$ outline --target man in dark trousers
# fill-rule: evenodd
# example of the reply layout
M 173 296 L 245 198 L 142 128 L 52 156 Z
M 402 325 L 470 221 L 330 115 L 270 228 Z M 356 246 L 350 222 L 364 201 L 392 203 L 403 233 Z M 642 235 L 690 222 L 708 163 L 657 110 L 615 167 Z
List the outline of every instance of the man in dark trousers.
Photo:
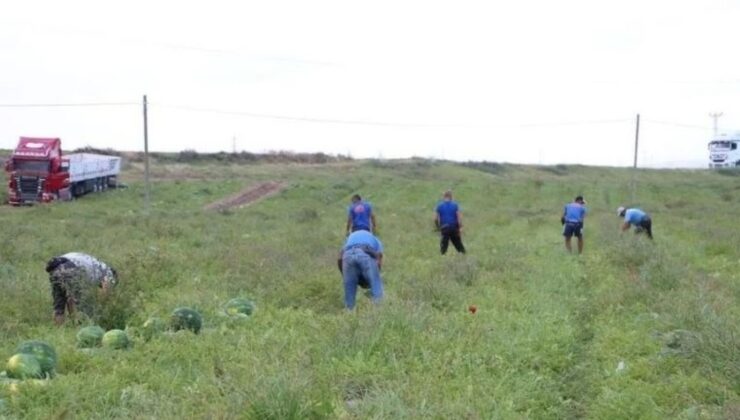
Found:
M 458 253 L 465 253 L 465 248 L 462 242 L 461 235 L 462 227 L 462 215 L 458 203 L 452 200 L 452 192 L 449 190 L 444 192 L 443 199 L 436 207 L 435 224 L 441 233 L 440 251 L 443 256 L 446 252 L 451 240 Z
M 624 221 L 621 227 L 622 232 L 628 230 L 631 226 L 635 226 L 635 233 L 639 234 L 640 233 L 645 232 L 649 239 L 653 239 L 652 228 L 652 222 L 650 216 L 645 212 L 638 208 L 632 208 L 618 207 L 617 212 L 618 216 L 624 218 Z
M 373 234 L 365 230 L 358 230 L 348 236 L 340 252 L 340 270 L 343 276 L 344 290 L 344 302 L 347 309 L 352 310 L 355 305 L 357 287 L 369 288 L 374 303 L 378 303 L 383 298 L 383 285 L 380 273 L 383 262 L 383 245 Z
M 347 220 L 346 233 L 347 235 L 358 230 L 365 230 L 376 234 L 376 221 L 372 206 L 369 202 L 364 202 L 359 194 L 352 195 L 352 201 L 347 210 L 348 217 Z
M 572 252 L 571 240 L 573 235 L 577 237 L 578 245 L 578 252 L 580 255 L 583 251 L 584 240 L 583 242 L 583 224 L 586 213 L 585 201 L 580 195 L 575 198 L 573 202 L 565 205 L 563 211 L 561 218 L 561 223 L 563 226 L 563 235 L 565 238 L 565 246 L 568 252 Z
M 49 275 L 53 300 L 54 314 L 54 322 L 58 325 L 63 324 L 65 320 L 65 310 L 71 317 L 78 307 L 84 312 L 89 312 L 92 297 L 90 293 L 96 288 L 102 293 L 108 293 L 111 287 L 116 284 L 116 271 L 106 264 L 87 254 L 77 252 L 73 252 L 52 258 L 48 261 L 45 270 Z

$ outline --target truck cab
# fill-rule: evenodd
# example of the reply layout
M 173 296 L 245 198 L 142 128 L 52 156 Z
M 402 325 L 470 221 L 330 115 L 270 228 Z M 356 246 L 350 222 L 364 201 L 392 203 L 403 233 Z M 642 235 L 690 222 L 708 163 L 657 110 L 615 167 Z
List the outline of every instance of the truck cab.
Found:
M 68 198 L 69 190 L 69 161 L 62 156 L 61 143 L 60 138 L 39 138 L 21 137 L 16 148 L 5 164 L 8 175 L 8 200 L 10 204 L 17 205 L 38 202 L 48 202 L 61 197 Z
M 60 138 L 39 138 L 21 137 L 18 145 L 6 163 L 6 170 L 8 177 L 8 200 L 11 205 L 19 205 L 70 199 L 91 192 L 104 191 L 111 187 L 117 187 L 117 177 L 120 171 L 121 157 L 89 153 L 79 153 L 63 155 Z
M 717 168 L 740 167 L 740 132 L 736 132 L 729 134 L 723 133 L 715 137 L 708 143 L 709 157 L 709 168 Z

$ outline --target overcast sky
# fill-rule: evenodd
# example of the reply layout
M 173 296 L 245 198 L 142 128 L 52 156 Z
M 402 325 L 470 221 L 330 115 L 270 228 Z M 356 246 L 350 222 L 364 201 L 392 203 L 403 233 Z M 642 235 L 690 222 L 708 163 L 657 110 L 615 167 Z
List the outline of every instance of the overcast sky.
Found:
M 6 3 L 0 16 L 0 105 L 121 103 L 125 105 L 58 107 L 0 107 L 0 148 L 13 148 L 19 136 L 60 136 L 66 149 L 84 146 L 130 150 L 143 149 L 142 95 L 148 94 L 151 151 L 284 150 L 349 154 L 355 157 L 431 157 L 555 164 L 632 165 L 636 113 L 641 113 L 640 164 L 644 166 L 704 166 L 712 127 L 711 111 L 725 113 L 719 120 L 720 131 L 740 130 L 740 2 L 727 0 L 517 1 L 262 1 L 130 1 L 125 2 L 28 0 Z

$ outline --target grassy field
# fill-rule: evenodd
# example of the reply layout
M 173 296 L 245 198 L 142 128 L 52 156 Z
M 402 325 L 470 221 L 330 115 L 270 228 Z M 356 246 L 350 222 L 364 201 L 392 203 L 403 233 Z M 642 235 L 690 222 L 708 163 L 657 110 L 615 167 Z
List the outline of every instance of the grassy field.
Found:
M 90 196 L 73 202 L 24 208 L 0 208 L 0 358 L 5 361 L 23 339 L 44 339 L 59 351 L 58 375 L 45 386 L 23 385 L 15 392 L 0 387 L 0 416 L 11 418 L 262 418 L 287 419 L 328 418 L 584 418 L 603 419 L 668 418 L 701 419 L 740 418 L 740 224 L 733 219 L 740 205 L 740 179 L 733 174 L 696 171 L 639 171 L 636 203 L 630 202 L 632 173 L 623 169 L 563 166 L 533 167 L 491 164 L 463 165 L 414 160 L 349 162 L 318 165 L 278 164 L 226 165 L 211 163 L 154 165 L 151 208 L 146 210 L 140 164 L 129 165 L 123 178 L 131 188 Z M 166 317 L 176 306 L 196 307 L 205 317 L 202 334 L 167 334 L 150 341 L 137 340 L 131 350 L 83 352 L 75 348 L 76 325 L 52 326 L 51 299 L 44 263 L 52 256 L 74 250 L 92 253 L 117 268 L 122 282 L 99 320 L 106 327 L 137 327 L 151 315 Z M 383 273 L 387 299 L 377 308 L 361 295 L 355 313 L 344 312 L 336 255 L 344 237 L 345 207 L 356 191 L 374 204 L 387 254 Z M 434 204 L 446 188 L 452 188 L 464 211 L 467 255 L 440 256 L 432 221 Z M 585 252 L 581 257 L 564 252 L 559 219 L 562 206 L 580 192 L 589 200 Z M 204 211 L 206 205 L 252 185 L 276 179 L 288 185 L 282 193 L 248 207 L 217 212 Z M 653 215 L 655 242 L 620 231 L 615 209 L 620 204 L 639 205 Z M 232 323 L 217 314 L 232 297 L 252 297 L 259 308 L 249 321 Z M 479 308 L 474 316 L 466 310 L 473 303 Z

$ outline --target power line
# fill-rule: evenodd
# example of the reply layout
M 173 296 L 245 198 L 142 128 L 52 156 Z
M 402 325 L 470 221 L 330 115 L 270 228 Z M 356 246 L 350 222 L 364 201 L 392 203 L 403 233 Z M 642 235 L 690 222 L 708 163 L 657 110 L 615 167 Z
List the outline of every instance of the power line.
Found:
M 141 105 L 134 102 L 100 102 L 98 103 L 35 103 L 13 104 L 0 104 L 0 108 L 32 108 L 55 107 L 87 107 L 110 106 L 120 106 Z
M 614 119 L 573 121 L 508 124 L 471 124 L 399 122 L 310 117 L 293 116 L 281 114 L 271 114 L 215 108 L 198 107 L 192 106 L 149 102 L 149 106 L 216 114 L 241 116 L 256 118 L 313 123 L 353 125 L 410 128 L 498 128 L 502 129 L 511 128 L 542 128 L 564 126 L 595 125 L 606 124 L 631 123 L 632 119 Z M 18 103 L 0 104 L 0 108 L 54 108 L 75 107 L 79 108 L 90 107 L 140 106 L 138 102 L 85 102 L 81 103 Z M 684 128 L 706 130 L 710 127 L 656 120 L 644 120 L 642 122 Z
M 402 123 L 389 122 L 365 120 L 354 120 L 327 118 L 302 117 L 274 114 L 266 114 L 250 112 L 209 108 L 196 107 L 185 105 L 159 104 L 155 103 L 152 105 L 168 108 L 196 112 L 201 112 L 217 114 L 242 116 L 258 118 L 303 122 L 355 125 L 381 126 L 398 127 L 427 127 L 431 128 L 452 127 L 458 127 L 462 125 L 449 124 Z
M 662 125 L 673 126 L 681 128 L 687 128 L 696 129 L 707 130 L 710 128 L 706 126 L 693 125 L 689 124 L 687 124 L 670 122 L 654 120 L 642 120 L 645 122 Z
M 197 107 L 186 105 L 162 104 L 155 103 L 151 105 L 194 112 L 202 112 L 226 115 L 244 116 L 248 117 L 314 123 L 377 126 L 411 128 L 530 128 L 560 126 L 577 125 L 608 124 L 630 122 L 630 119 L 588 120 L 582 121 L 531 123 L 505 125 L 463 124 L 442 123 L 438 124 L 413 122 L 411 123 L 364 120 L 357 120 L 326 118 L 302 117 L 274 114 L 267 114 L 233 110 Z

